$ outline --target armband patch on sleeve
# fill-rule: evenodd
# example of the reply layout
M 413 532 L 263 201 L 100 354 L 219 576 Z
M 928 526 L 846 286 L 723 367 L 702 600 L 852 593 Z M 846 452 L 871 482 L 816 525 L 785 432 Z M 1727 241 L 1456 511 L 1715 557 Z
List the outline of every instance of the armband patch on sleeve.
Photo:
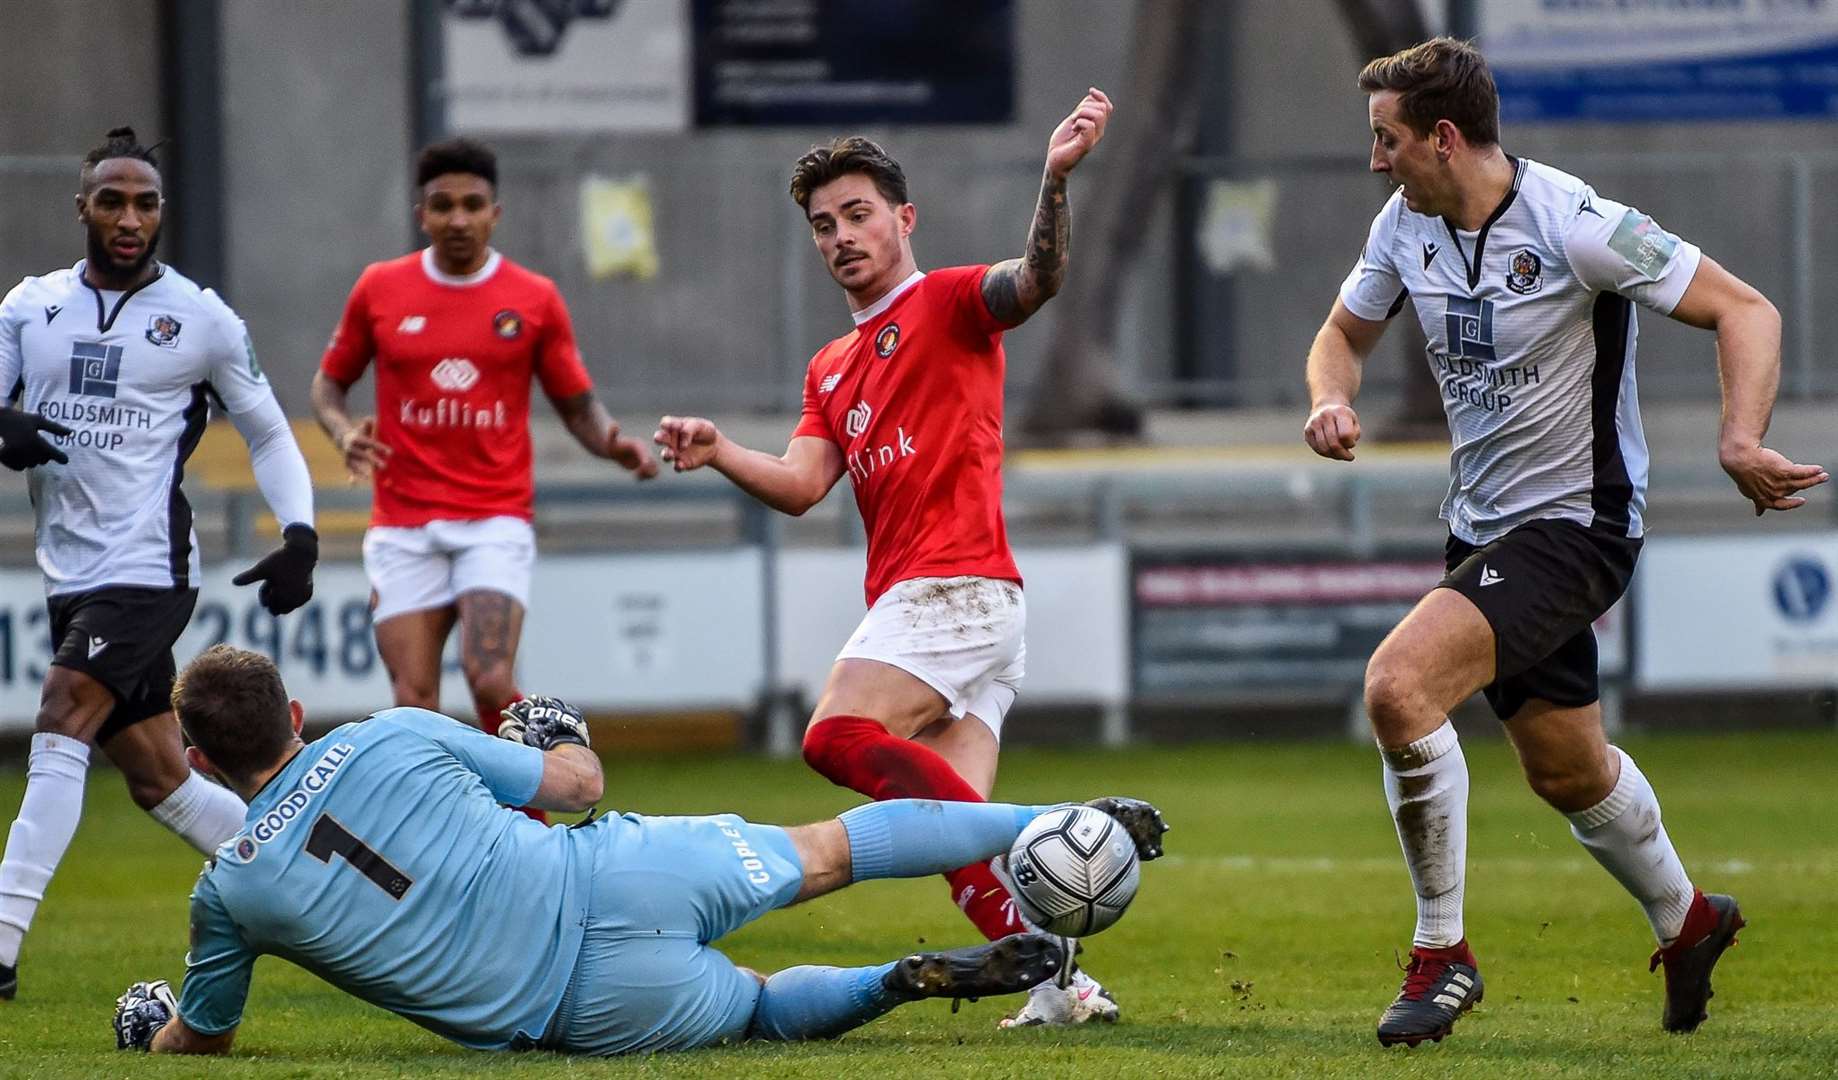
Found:
M 1663 273 L 1678 248 L 1679 240 L 1656 224 L 1650 217 L 1630 208 L 1618 224 L 1608 242 L 1608 247 L 1623 258 L 1632 268 L 1650 280 L 1657 280 Z

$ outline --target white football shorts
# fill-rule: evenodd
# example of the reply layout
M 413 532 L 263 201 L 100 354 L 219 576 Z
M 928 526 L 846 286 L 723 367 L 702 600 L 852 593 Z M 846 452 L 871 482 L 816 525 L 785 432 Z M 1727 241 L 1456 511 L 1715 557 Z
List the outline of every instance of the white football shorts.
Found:
M 1022 588 L 1014 582 L 971 576 L 944 578 L 916 578 L 897 583 L 878 598 L 836 659 L 867 659 L 898 667 L 929 685 L 946 699 L 952 717 L 972 715 L 985 723 L 999 740 L 1006 713 L 1016 699 L 1025 670 L 1025 600 Z
M 460 594 L 479 589 L 507 594 L 527 609 L 535 552 L 535 539 L 532 524 L 518 517 L 500 516 L 476 520 L 437 520 L 418 527 L 373 526 L 366 531 L 362 546 L 364 567 L 376 600 L 372 619 L 379 622 L 398 614 L 453 605 Z

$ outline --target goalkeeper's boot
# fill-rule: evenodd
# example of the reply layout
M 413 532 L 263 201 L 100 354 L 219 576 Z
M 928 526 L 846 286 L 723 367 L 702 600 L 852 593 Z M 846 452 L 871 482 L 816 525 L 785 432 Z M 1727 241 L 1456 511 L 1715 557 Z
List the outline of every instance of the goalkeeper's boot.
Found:
M 1087 804 L 1108 814 L 1122 826 L 1134 842 L 1141 860 L 1147 861 L 1159 858 L 1163 853 L 1162 837 L 1169 829 L 1159 810 L 1146 801 L 1130 798 L 1113 796 L 1090 800 Z
M 998 1028 L 1005 1029 L 1038 1026 L 1066 1026 L 1091 1022 L 1114 1023 L 1119 1019 L 1120 1009 L 1115 997 L 1080 967 L 1063 988 L 1057 981 L 1040 984 L 1029 991 L 1028 1000 L 1015 1014 L 999 1021 Z
M 0 1000 L 12 1000 L 16 997 L 18 982 L 16 968 L 12 966 L 0 965 Z
M 912 954 L 898 961 L 882 980 L 885 988 L 911 998 L 938 997 L 965 999 L 1018 992 L 1051 980 L 1071 962 L 1064 939 L 1039 933 L 1015 934 L 986 944 L 936 952 Z
M 1736 900 L 1730 896 L 1717 894 L 1706 895 L 1699 891 L 1694 894 L 1680 934 L 1673 944 L 1659 949 L 1651 957 L 1649 971 L 1664 965 L 1666 994 L 1661 1024 L 1666 1031 L 1680 1033 L 1694 1032 L 1707 1016 L 1706 1004 L 1713 995 L 1710 978 L 1712 970 L 1725 950 L 1737 942 L 1736 933 L 1746 925 Z
M 1382 1015 L 1377 1030 L 1377 1038 L 1382 1046 L 1402 1044 L 1413 1047 L 1426 1040 L 1438 1042 L 1451 1033 L 1454 1023 L 1483 997 L 1483 985 L 1473 953 L 1464 939 L 1453 946 L 1442 948 L 1413 947 L 1400 994 Z

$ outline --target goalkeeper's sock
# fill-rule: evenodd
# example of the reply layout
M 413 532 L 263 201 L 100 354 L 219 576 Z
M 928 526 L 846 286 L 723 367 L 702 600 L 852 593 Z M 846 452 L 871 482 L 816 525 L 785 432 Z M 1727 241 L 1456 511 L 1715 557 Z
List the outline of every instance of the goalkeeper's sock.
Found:
M 786 1041 L 835 1037 L 880 1016 L 907 1000 L 884 985 L 885 976 L 896 966 L 890 963 L 872 967 L 844 968 L 821 966 L 797 966 L 774 973 L 764 982 L 747 1034 L 747 1038 Z
M 962 803 L 906 799 L 860 805 L 842 813 L 839 818 L 849 838 L 853 882 L 890 877 L 916 877 L 956 870 L 974 862 L 988 873 L 986 860 L 1007 851 L 1024 827 L 1051 806 L 1023 806 L 1001 803 Z
M 0 859 L 0 966 L 15 968 L 24 936 L 47 887 L 80 822 L 90 747 L 81 740 L 43 732 L 32 735 L 25 795 L 8 837 L 4 857 Z
M 246 804 L 231 791 L 192 771 L 181 785 L 148 812 L 157 821 L 184 839 L 201 853 L 208 856 L 243 827 L 247 809 Z

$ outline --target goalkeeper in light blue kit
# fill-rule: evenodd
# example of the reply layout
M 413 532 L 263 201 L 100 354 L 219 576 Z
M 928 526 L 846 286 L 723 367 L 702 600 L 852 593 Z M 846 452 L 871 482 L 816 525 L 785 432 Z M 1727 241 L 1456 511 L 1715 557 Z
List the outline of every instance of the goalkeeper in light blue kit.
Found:
M 552 698 L 513 704 L 497 736 L 426 710 L 394 707 L 303 745 L 301 705 L 290 701 L 273 662 L 259 654 L 218 645 L 187 665 L 172 694 L 194 767 L 222 778 L 250 802 L 245 828 L 219 849 L 192 892 L 189 966 L 177 999 L 165 981 L 136 983 L 117 1003 L 117 1045 L 160 1052 L 213 1053 L 228 1051 L 242 1016 L 255 957 L 280 955 L 358 997 L 469 1047 L 607 1054 L 683 1049 L 746 1039 L 787 1040 L 834 1037 L 913 999 L 1019 993 L 1069 966 L 1062 939 L 1032 933 L 864 968 L 794 967 L 765 978 L 735 965 L 709 943 L 769 911 L 870 878 L 926 876 L 1004 852 L 1042 807 L 901 800 L 859 806 L 828 822 L 792 828 L 755 824 L 733 817 L 606 817 L 573 828 L 547 827 L 503 805 L 579 812 L 600 799 L 604 779 L 579 712 Z M 1163 820 L 1147 802 L 1109 797 L 1092 802 L 1122 823 L 1145 860 L 1160 856 Z

